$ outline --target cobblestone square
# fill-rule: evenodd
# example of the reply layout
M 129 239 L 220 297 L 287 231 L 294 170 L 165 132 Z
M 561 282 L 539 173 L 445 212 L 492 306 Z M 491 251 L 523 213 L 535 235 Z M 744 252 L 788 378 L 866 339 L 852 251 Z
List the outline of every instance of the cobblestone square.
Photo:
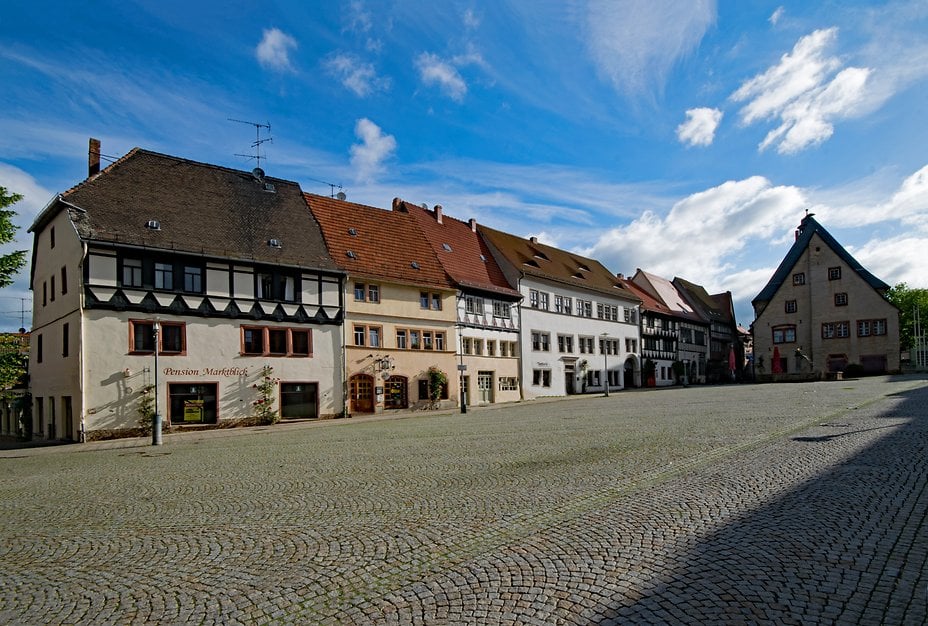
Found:
M 416 412 L 400 416 L 282 424 L 271 427 L 167 435 L 159 449 L 138 440 L 0 451 L 0 622 L 20 624 L 108 623 L 529 624 L 755 623 L 786 624 L 924 624 L 928 591 L 928 384 L 924 377 L 884 377 L 821 383 L 678 388 L 536 401 L 456 413 Z

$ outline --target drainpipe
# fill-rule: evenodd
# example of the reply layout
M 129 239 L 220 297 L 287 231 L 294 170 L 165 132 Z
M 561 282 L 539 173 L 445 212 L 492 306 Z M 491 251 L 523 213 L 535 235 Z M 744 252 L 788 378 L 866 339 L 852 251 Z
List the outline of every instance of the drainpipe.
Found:
M 85 337 L 84 306 L 83 269 L 89 254 L 89 246 L 85 240 L 82 244 L 82 254 L 77 274 L 77 288 L 79 301 L 79 305 L 78 309 L 80 326 L 78 336 L 80 344 L 78 350 L 78 381 L 81 407 L 79 441 L 82 443 L 86 442 L 86 423 L 85 421 L 87 396 L 84 387 L 84 348 L 86 344 Z

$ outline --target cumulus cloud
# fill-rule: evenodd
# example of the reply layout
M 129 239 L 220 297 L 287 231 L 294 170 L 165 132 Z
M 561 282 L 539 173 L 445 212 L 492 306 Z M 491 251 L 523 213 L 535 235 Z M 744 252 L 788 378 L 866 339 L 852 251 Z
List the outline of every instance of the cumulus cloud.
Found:
M 924 264 L 924 252 L 928 246 L 928 235 L 911 234 L 886 238 L 874 239 L 859 247 L 848 247 L 848 251 L 869 271 L 879 278 L 892 285 L 904 281 L 913 287 L 928 287 L 928 264 Z
M 426 85 L 437 85 L 442 92 L 453 100 L 458 102 L 462 101 L 467 91 L 467 85 L 455 66 L 450 62 L 442 59 L 436 55 L 429 53 L 421 53 L 414 63 L 420 75 L 420 80 Z
M 585 19 L 588 35 L 589 53 L 601 75 L 623 93 L 633 94 L 663 87 L 668 73 L 676 61 L 696 48 L 708 28 L 714 24 L 716 17 L 716 3 L 712 0 L 692 0 L 688 2 L 673 0 L 594 0 L 588 3 Z
M 374 92 L 389 89 L 390 83 L 388 78 L 378 77 L 372 64 L 364 62 L 354 55 L 341 53 L 330 57 L 324 62 L 324 66 L 328 73 L 334 76 L 349 90 L 359 97 L 364 97 Z
M 866 85 L 871 72 L 869 68 L 842 68 L 841 60 L 826 53 L 837 37 L 837 28 L 816 31 L 800 39 L 791 52 L 782 56 L 779 63 L 745 82 L 730 97 L 736 102 L 747 102 L 739 112 L 744 126 L 776 118 L 780 124 L 768 133 L 759 146 L 760 151 L 774 145 L 780 154 L 792 154 L 827 140 L 834 131 L 832 120 L 854 116 L 864 102 Z
M 607 266 L 627 271 L 639 267 L 665 277 L 699 274 L 696 280 L 711 288 L 720 288 L 730 273 L 730 261 L 733 255 L 742 252 L 750 241 L 765 241 L 794 223 L 807 201 L 801 190 L 790 186 L 774 186 L 765 177 L 756 176 L 742 180 L 726 182 L 716 187 L 690 195 L 676 203 L 664 218 L 652 211 L 647 211 L 628 225 L 606 231 L 585 254 L 603 261 Z
M 383 162 L 394 154 L 396 147 L 396 140 L 392 135 L 384 134 L 381 128 L 367 118 L 362 118 L 357 121 L 355 128 L 355 134 L 361 142 L 350 147 L 351 161 L 356 170 L 356 178 L 360 181 L 371 181 L 383 168 Z
M 720 110 L 711 108 L 696 108 L 686 111 L 686 121 L 677 126 L 677 137 L 681 143 L 692 146 L 707 146 L 712 144 L 716 130 L 724 114 Z
M 256 49 L 256 56 L 259 62 L 264 68 L 280 72 L 293 71 L 289 55 L 290 51 L 298 47 L 296 40 L 291 36 L 276 28 L 263 30 L 263 37 Z

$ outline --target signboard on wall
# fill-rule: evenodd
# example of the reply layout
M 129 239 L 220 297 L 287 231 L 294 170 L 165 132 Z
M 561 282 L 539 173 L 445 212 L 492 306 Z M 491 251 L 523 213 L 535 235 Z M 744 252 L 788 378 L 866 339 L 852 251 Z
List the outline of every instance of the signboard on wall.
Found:
M 184 400 L 184 422 L 203 422 L 204 404 L 204 400 Z

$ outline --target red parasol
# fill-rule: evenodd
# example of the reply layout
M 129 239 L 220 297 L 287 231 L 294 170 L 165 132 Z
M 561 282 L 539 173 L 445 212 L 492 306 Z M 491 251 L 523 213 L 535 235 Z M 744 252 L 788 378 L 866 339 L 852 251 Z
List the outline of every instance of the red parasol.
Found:
M 772 365 L 772 373 L 776 374 L 778 373 L 782 373 L 782 369 L 781 365 L 779 349 L 775 346 L 773 350 Z

